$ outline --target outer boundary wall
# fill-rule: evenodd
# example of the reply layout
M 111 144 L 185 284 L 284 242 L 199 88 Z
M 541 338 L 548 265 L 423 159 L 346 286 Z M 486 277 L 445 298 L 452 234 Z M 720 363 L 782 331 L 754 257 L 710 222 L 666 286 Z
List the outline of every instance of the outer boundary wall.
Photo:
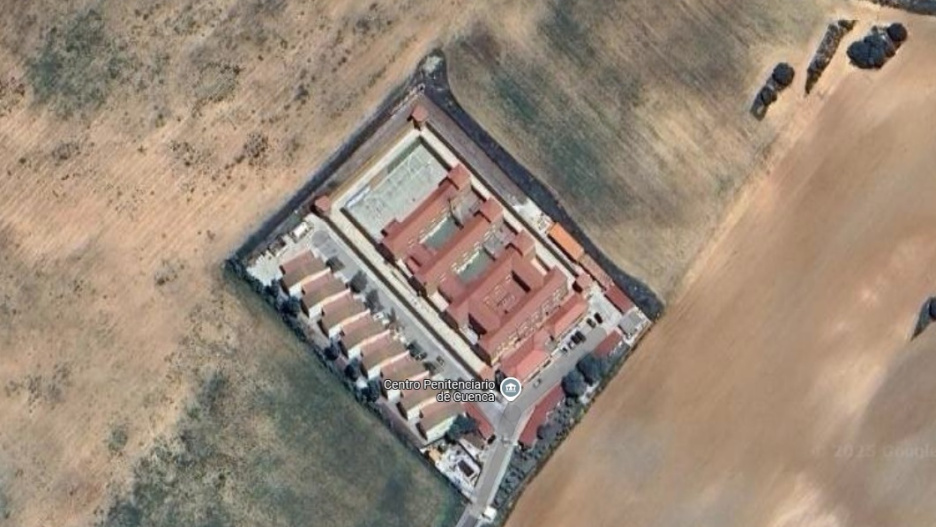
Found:
M 485 182 L 505 200 L 509 197 L 526 195 L 546 214 L 566 229 L 633 300 L 644 313 L 655 321 L 662 313 L 665 305 L 648 286 L 619 268 L 605 255 L 573 220 L 549 189 L 493 139 L 456 101 L 450 88 L 444 56 L 436 50 L 426 58 L 407 81 L 396 89 L 378 106 L 377 110 L 325 164 L 271 217 L 234 253 L 233 258 L 244 261 L 263 250 L 274 240 L 291 229 L 308 213 L 314 196 L 342 186 L 350 175 L 362 175 L 364 165 L 373 161 L 374 151 L 366 152 L 386 142 L 386 135 L 398 133 L 400 125 L 408 121 L 408 112 L 399 111 L 420 94 L 425 95 L 441 112 L 432 118 L 452 123 L 446 131 L 439 130 L 441 136 L 462 134 L 464 139 L 456 150 L 470 158 L 475 172 L 487 175 Z M 438 63 L 433 70 L 426 66 L 433 62 Z M 353 157 L 356 161 L 352 167 L 349 162 Z

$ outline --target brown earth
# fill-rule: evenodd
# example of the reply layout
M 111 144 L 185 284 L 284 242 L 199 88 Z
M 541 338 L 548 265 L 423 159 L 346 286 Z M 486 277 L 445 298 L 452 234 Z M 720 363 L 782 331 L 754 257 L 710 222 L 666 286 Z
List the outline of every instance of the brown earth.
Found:
M 467 108 L 509 150 L 545 181 L 594 241 L 623 269 L 638 276 L 667 301 L 748 177 L 771 150 L 793 112 L 801 108 L 806 68 L 828 22 L 857 10 L 867 13 L 863 6 L 822 0 L 779 4 L 769 0 L 733 0 L 592 2 L 577 0 L 535 2 L 538 16 L 530 16 L 530 1 L 487 12 L 450 49 L 453 90 Z M 782 94 L 763 123 L 751 118 L 748 112 L 753 97 L 778 61 L 792 63 L 798 74 L 793 86 Z M 829 85 L 820 81 L 820 92 Z
M 319 420 L 297 412 L 287 437 L 277 433 L 273 411 L 294 410 L 276 394 L 290 378 L 281 372 L 313 370 L 295 388 L 330 381 L 318 365 L 307 362 L 274 317 L 258 317 L 221 278 L 221 262 L 328 157 L 434 45 L 435 34 L 419 31 L 423 21 L 449 17 L 459 5 L 409 2 L 393 9 L 361 1 L 313 5 L 296 2 L 33 2 L 3 10 L 0 19 L 0 287 L 0 526 L 89 525 L 131 488 L 131 472 L 140 459 L 154 460 L 154 446 L 166 438 L 172 447 L 206 372 L 223 371 L 232 384 L 231 406 L 207 437 L 221 437 L 219 469 L 204 478 L 229 474 L 212 507 L 241 508 L 232 519 L 241 525 L 297 525 L 314 518 L 321 525 L 378 524 L 381 498 L 401 522 L 430 523 L 452 493 L 338 387 L 306 391 L 325 414 Z M 65 68 L 71 82 L 44 101 L 29 76 L 29 63 L 47 55 L 82 65 L 82 46 L 89 46 L 89 74 Z M 196 472 L 183 502 L 195 502 L 212 489 Z M 288 499 L 294 509 L 265 510 L 255 493 L 273 484 L 267 503 Z M 88 5 L 104 15 L 104 31 L 88 34 L 94 22 L 80 17 Z M 357 437 L 374 437 L 358 444 L 328 434 L 348 425 Z M 268 396 L 280 403 L 264 410 L 248 402 Z M 113 64 L 120 77 L 110 84 L 100 81 Z M 111 443 L 113 431 L 122 432 L 127 444 Z M 365 465 L 371 472 L 353 473 L 349 466 Z M 59 47 L 43 55 L 47 38 Z M 333 396 L 346 402 L 325 410 Z M 402 485 L 407 501 L 392 495 Z M 251 481 L 249 473 L 274 481 Z
M 189 479 L 176 501 L 213 509 L 234 506 L 231 521 L 263 525 L 381 523 L 368 515 L 374 502 L 391 511 L 405 496 L 419 524 L 446 500 L 428 472 L 414 467 L 378 424 L 340 402 L 338 411 L 325 408 L 340 391 L 307 389 L 322 421 L 291 407 L 292 399 L 264 406 L 281 391 L 292 395 L 318 377 L 279 324 L 221 278 L 220 263 L 330 155 L 434 46 L 446 47 L 461 101 L 564 196 L 585 187 L 574 177 L 564 178 L 566 167 L 603 166 L 588 188 L 614 199 L 600 203 L 611 223 L 597 221 L 587 199 L 567 200 L 572 211 L 623 265 L 666 293 L 681 275 L 753 164 L 794 114 L 796 96 L 786 94 L 756 130 L 747 113 L 750 97 L 774 62 L 787 57 L 803 68 L 829 14 L 810 2 L 779 9 L 770 1 L 700 0 L 669 7 L 662 18 L 654 1 L 607 4 L 613 25 L 602 24 L 599 10 L 583 5 L 569 12 L 538 2 L 409 1 L 383 5 L 361 0 L 311 4 L 297 0 L 33 2 L 0 11 L 0 375 L 0 526 L 89 525 L 148 477 Z M 465 77 L 498 78 L 508 103 L 515 86 L 530 88 L 529 68 L 510 70 L 523 59 L 563 89 L 537 90 L 533 111 L 575 103 L 574 119 L 558 122 L 516 119 L 503 102 L 485 108 L 492 91 L 471 88 Z M 185 473 L 162 473 L 164 448 L 186 454 L 194 438 L 207 438 L 214 453 Z M 217 372 L 230 381 L 225 404 L 202 417 L 194 405 Z M 656 135 L 682 147 L 629 159 L 620 157 L 628 145 L 645 145 Z M 373 431 L 374 441 L 349 444 L 326 433 L 342 424 Z M 477 56 L 476 36 L 489 34 L 502 51 L 491 57 Z M 374 469 L 358 480 L 331 465 L 337 459 Z M 613 86 L 632 77 L 642 79 L 641 98 Z M 532 128 L 556 137 L 566 149 L 522 135 Z M 607 227 L 631 217 L 618 242 Z M 277 426 L 283 413 L 294 416 L 286 438 Z M 649 207 L 622 199 L 648 192 Z M 581 63 L 574 49 L 593 49 L 596 54 Z M 587 48 L 565 48 L 566 32 Z M 702 159 L 704 176 L 697 181 L 693 158 Z M 653 60 L 636 60 L 645 44 Z M 690 207 L 694 196 L 706 197 L 701 208 Z M 598 137 L 588 132 L 602 118 Z M 263 501 L 250 492 L 269 489 Z M 738 59 L 725 68 L 721 55 Z
M 936 333 L 931 331 L 907 345 L 921 302 L 936 291 L 935 133 L 932 124 L 936 118 L 936 60 L 930 51 L 936 43 L 936 21 L 881 11 L 880 21 L 904 19 L 912 39 L 882 71 L 832 72 L 837 83 L 788 153 L 768 165 L 768 173 L 746 199 L 683 293 L 526 492 L 508 523 L 511 527 L 540 526 L 839 526 L 930 525 L 936 512 L 936 412 L 929 403 L 936 389 Z

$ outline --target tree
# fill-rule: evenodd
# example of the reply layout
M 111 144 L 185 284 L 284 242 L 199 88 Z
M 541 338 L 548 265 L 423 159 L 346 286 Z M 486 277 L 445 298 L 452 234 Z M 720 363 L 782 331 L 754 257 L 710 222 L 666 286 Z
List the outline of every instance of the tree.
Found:
M 847 54 L 850 60 L 858 67 L 863 69 L 878 68 L 882 67 L 888 56 L 893 55 L 894 47 L 892 43 L 881 35 L 877 34 L 873 34 L 867 36 L 861 40 L 852 43 L 847 50 Z
M 352 381 L 356 381 L 360 376 L 360 363 L 358 359 L 354 359 L 349 362 L 345 368 L 344 372 L 347 377 Z
M 324 348 L 323 353 L 324 357 L 328 360 L 332 361 L 337 359 L 341 352 L 338 343 L 332 343 Z
M 365 294 L 365 304 L 371 312 L 375 313 L 380 312 L 383 308 L 382 304 L 380 300 L 379 291 L 374 289 Z
M 899 23 L 894 23 L 887 27 L 886 31 L 889 38 L 898 46 L 907 39 L 908 35 L 906 28 L 903 24 Z
M 788 63 L 782 62 L 777 64 L 772 73 L 772 78 L 776 84 L 782 88 L 788 87 L 793 81 L 795 72 L 792 66 L 791 67 Z
M 417 360 L 421 360 L 425 356 L 425 352 L 417 340 L 412 340 L 407 346 L 410 355 Z
M 556 438 L 560 430 L 560 428 L 557 424 L 553 423 L 546 423 L 538 427 L 537 432 L 537 437 L 541 440 L 547 443 L 552 443 Z
M 601 379 L 603 372 L 601 361 L 591 352 L 582 357 L 577 363 L 576 368 L 582 375 L 585 381 L 590 385 L 596 385 Z
M 758 97 L 762 105 L 768 106 L 777 100 L 777 95 L 776 90 L 769 85 L 763 86 L 758 95 Z
M 271 305 L 276 306 L 279 296 L 280 289 L 278 285 L 271 284 L 264 287 L 263 292 L 263 296 L 266 301 Z
M 561 384 L 564 391 L 568 397 L 577 398 L 581 396 L 585 393 L 587 386 L 584 377 L 577 369 L 574 369 L 563 377 Z
M 368 383 L 366 388 L 364 388 L 362 395 L 367 402 L 375 402 L 379 399 L 380 395 L 380 388 L 379 381 L 375 380 L 370 380 Z
M 334 257 L 329 258 L 325 263 L 332 273 L 336 273 L 344 268 L 344 264 L 341 261 L 337 256 L 332 256 Z
M 290 316 L 295 316 L 299 314 L 301 310 L 301 303 L 299 299 L 290 295 L 282 304 L 281 307 L 282 314 L 283 313 Z
M 398 316 L 395 309 L 391 308 L 387 315 L 388 324 L 388 328 L 394 331 L 400 330 L 402 327 L 399 322 Z
M 349 282 L 349 286 L 353 293 L 358 294 L 362 293 L 367 287 L 368 283 L 367 277 L 364 272 L 359 270 L 351 279 Z
M 936 320 L 936 297 L 932 297 L 929 301 L 928 309 L 928 313 L 931 319 Z
M 473 418 L 465 414 L 459 414 L 456 418 L 446 433 L 446 439 L 450 442 L 455 442 L 463 436 L 474 432 L 478 430 L 478 422 Z

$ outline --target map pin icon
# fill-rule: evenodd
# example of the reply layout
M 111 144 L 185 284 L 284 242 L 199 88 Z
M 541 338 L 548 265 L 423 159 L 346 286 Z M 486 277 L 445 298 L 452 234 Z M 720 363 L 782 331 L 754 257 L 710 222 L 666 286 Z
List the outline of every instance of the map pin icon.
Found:
M 522 390 L 521 382 L 517 379 L 512 377 L 508 377 L 503 380 L 500 385 L 500 391 L 503 397 L 509 402 L 511 402 L 519 396 Z

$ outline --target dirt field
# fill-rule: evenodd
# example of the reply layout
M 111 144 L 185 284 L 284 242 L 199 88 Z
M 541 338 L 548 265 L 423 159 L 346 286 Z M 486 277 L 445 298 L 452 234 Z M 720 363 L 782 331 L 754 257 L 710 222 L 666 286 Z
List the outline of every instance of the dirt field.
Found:
M 420 19 L 446 17 L 459 6 L 409 3 L 392 10 L 361 1 L 312 6 L 294 2 L 95 2 L 100 19 L 75 3 L 35 2 L 2 11 L 0 25 L 0 305 L 0 526 L 86 526 L 105 518 L 115 498 L 139 498 L 140 512 L 124 507 L 107 525 L 190 525 L 430 525 L 452 507 L 452 492 L 338 388 L 320 386 L 326 378 L 283 334 L 280 322 L 251 313 L 220 277 L 221 262 L 330 155 L 433 45 L 434 34 L 419 33 Z M 230 380 L 218 416 L 193 423 L 190 409 L 215 370 Z M 276 412 L 287 412 L 294 422 L 281 430 Z M 148 481 L 165 494 L 148 495 Z
M 646 282 L 667 300 L 744 181 L 771 147 L 791 112 L 802 103 L 806 67 L 827 23 L 850 5 L 827 1 L 788 2 L 719 0 L 598 2 L 552 0 L 544 2 L 523 2 L 492 11 L 450 48 L 453 90 L 470 112 L 491 130 L 492 135 L 546 181 L 592 237 L 623 268 Z M 789 61 L 798 71 L 795 87 L 784 94 L 763 123 L 747 114 L 753 95 L 779 60 Z
M 936 20 L 886 14 L 880 20 L 906 19 L 913 40 L 880 72 L 837 72 L 836 85 L 792 149 L 771 167 L 686 289 L 625 368 L 523 496 L 509 523 L 510 527 L 582 525 L 601 526 L 829 526 L 929 525 L 936 514 L 936 425 L 936 414 L 930 402 L 936 389 L 936 332 L 907 345 L 921 303 L 936 290 L 936 237 L 934 121 Z
M 292 500 L 286 491 L 251 497 L 254 474 L 311 487 L 341 444 L 313 436 L 281 438 L 273 443 L 283 464 L 264 465 L 263 453 L 276 421 L 238 414 L 235 402 L 185 436 L 201 412 L 191 411 L 216 371 L 231 379 L 227 400 L 245 402 L 279 382 L 301 388 L 309 378 L 287 376 L 299 367 L 296 349 L 283 340 L 278 323 L 256 316 L 220 278 L 218 265 L 344 141 L 431 48 L 442 44 L 455 60 L 462 60 L 461 101 L 535 169 L 543 168 L 558 193 L 574 195 L 588 166 L 598 166 L 611 183 L 590 179 L 590 194 L 613 196 L 593 207 L 624 227 L 613 237 L 585 199 L 570 200 L 570 207 L 623 265 L 666 293 L 718 220 L 719 208 L 792 113 L 792 97 L 786 95 L 754 133 L 746 109 L 754 89 L 775 61 L 786 57 L 802 67 L 828 15 L 806 3 L 781 14 L 768 2 L 697 0 L 661 17 L 652 1 L 614 6 L 604 27 L 593 9 L 543 10 L 540 3 L 406 1 L 389 7 L 362 0 L 313 4 L 294 0 L 161 1 L 27 2 L 0 13 L 0 351 L 0 526 L 87 526 L 158 478 L 175 477 L 164 453 L 188 453 L 206 435 L 224 456 L 177 460 L 198 465 L 213 485 L 190 479 L 174 487 L 194 507 L 163 518 L 167 523 L 194 515 L 217 522 L 336 525 L 384 521 L 378 516 L 359 517 L 401 484 L 375 474 L 363 490 L 349 494 L 342 485 L 326 486 L 331 494 Z M 513 121 L 514 111 L 502 101 L 487 107 L 488 89 L 464 82 L 469 73 L 498 80 L 507 94 L 534 81 L 512 57 L 526 58 L 563 89 L 541 91 L 529 112 L 575 105 L 569 121 Z M 686 150 L 609 159 L 581 149 L 594 128 L 607 152 L 620 154 L 660 133 L 666 144 L 687 144 Z M 442 514 L 447 501 L 425 471 L 414 468 L 413 483 Z M 407 454 L 378 438 L 359 450 L 362 465 L 373 455 L 399 461 Z M 555 162 L 553 143 L 507 136 L 523 127 L 536 128 L 572 149 Z M 488 32 L 503 51 L 486 59 L 469 44 Z M 699 50 L 712 47 L 739 60 L 727 70 Z M 577 49 L 593 50 L 594 77 L 573 61 Z M 650 188 L 661 207 L 631 201 L 629 185 L 641 193 Z M 639 98 L 606 87 L 640 78 Z M 642 38 L 651 42 L 645 60 L 626 59 Z M 275 516 L 273 498 L 307 505 Z M 562 48 L 560 36 L 568 34 L 587 48 Z M 118 520 L 132 525 L 136 511 L 120 507 Z M 595 31 L 582 32 L 583 23 L 598 24 Z M 687 205 L 696 196 L 709 205 Z M 289 408 L 288 396 L 273 406 Z

